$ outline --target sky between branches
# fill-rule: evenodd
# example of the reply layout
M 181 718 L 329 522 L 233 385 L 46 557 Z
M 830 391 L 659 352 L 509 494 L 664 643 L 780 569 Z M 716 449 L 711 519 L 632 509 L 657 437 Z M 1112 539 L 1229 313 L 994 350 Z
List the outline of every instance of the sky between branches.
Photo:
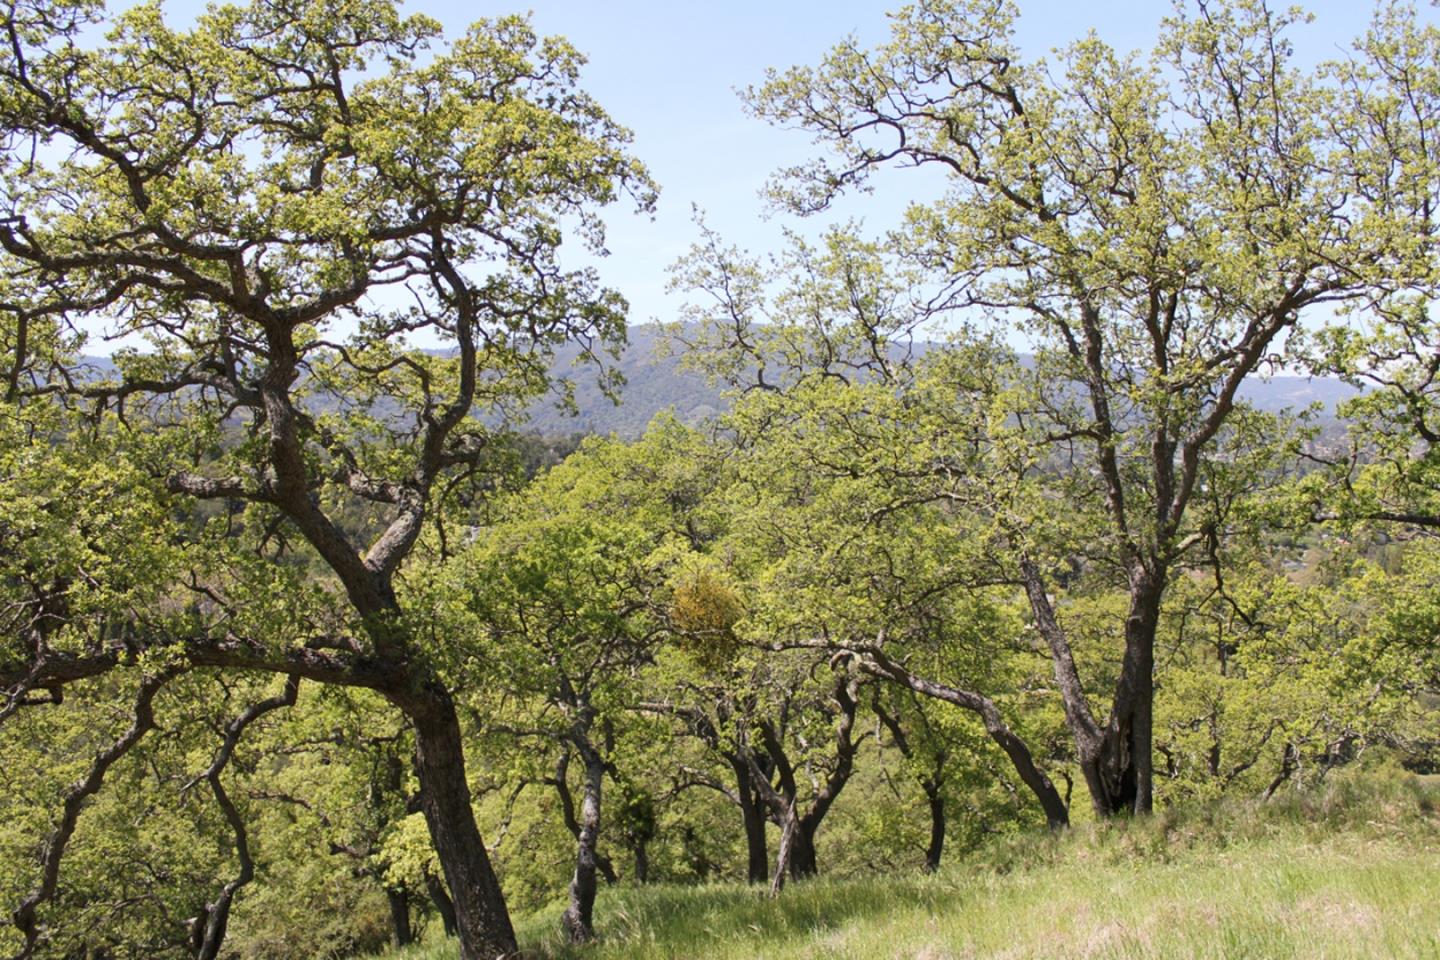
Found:
M 889 31 L 886 13 L 902 0 L 736 0 L 714 3 L 674 0 L 533 0 L 532 19 L 540 33 L 563 35 L 589 58 L 581 83 L 617 121 L 635 131 L 634 153 L 648 166 L 663 192 L 654 222 L 619 206 L 607 213 L 609 257 L 593 262 L 576 243 L 566 258 L 572 266 L 595 262 L 605 282 L 630 299 L 630 323 L 673 320 L 685 298 L 666 291 L 667 267 L 699 237 L 691 211 L 703 210 L 708 224 L 731 244 L 756 252 L 779 251 L 786 226 L 810 235 L 841 218 L 858 218 L 875 234 L 896 222 L 905 204 L 939 185 L 906 171 L 877 176 L 874 194 L 847 198 L 824 217 L 802 222 L 789 215 L 772 215 L 760 194 L 766 180 L 777 168 L 815 155 L 806 133 L 777 129 L 745 115 L 737 90 L 763 81 L 766 68 L 813 64 L 833 45 L 852 34 L 863 47 L 881 42 Z M 1150 50 L 1170 0 L 1019 0 L 1021 15 L 1016 36 L 1028 58 L 1043 57 L 1092 30 L 1117 50 Z M 1291 36 L 1301 65 L 1341 56 L 1364 30 L 1375 7 L 1366 0 L 1311 0 L 1302 4 L 1315 18 Z M 474 19 L 525 11 L 526 7 L 458 0 L 407 0 L 403 11 L 434 16 L 453 39 Z M 168 0 L 166 10 L 177 24 L 191 20 L 206 4 L 201 0 Z M 1422 0 L 1417 4 L 1422 20 L 1440 20 L 1440 9 Z

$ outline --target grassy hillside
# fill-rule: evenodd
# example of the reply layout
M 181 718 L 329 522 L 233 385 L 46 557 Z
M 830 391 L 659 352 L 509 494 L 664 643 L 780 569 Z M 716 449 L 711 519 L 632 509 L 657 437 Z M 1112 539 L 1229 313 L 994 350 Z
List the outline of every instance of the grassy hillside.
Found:
M 1058 839 L 1042 834 L 999 842 L 933 875 L 819 881 L 791 886 L 774 902 L 743 886 L 622 888 L 603 891 L 596 912 L 603 942 L 587 949 L 567 949 L 557 941 L 558 906 L 518 920 L 520 937 L 531 957 L 605 960 L 889 958 L 1440 958 L 1440 783 L 1391 773 L 1343 779 L 1316 793 L 1286 797 L 1270 804 L 1236 803 L 1166 811 L 1145 822 L 1079 828 Z M 388 955 L 390 960 L 450 960 L 457 951 L 442 943 Z

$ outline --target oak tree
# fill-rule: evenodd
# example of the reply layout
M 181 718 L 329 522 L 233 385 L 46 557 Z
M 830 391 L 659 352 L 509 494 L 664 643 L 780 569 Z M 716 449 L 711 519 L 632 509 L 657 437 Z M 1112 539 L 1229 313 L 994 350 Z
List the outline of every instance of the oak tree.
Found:
M 1220 528 L 1201 514 L 1206 468 L 1228 456 L 1221 448 L 1245 382 L 1275 365 L 1302 314 L 1319 306 L 1375 304 L 1430 277 L 1434 178 L 1427 137 L 1437 102 L 1431 87 L 1411 88 L 1391 56 L 1416 15 L 1407 7 L 1386 8 L 1347 62 L 1313 69 L 1299 67 L 1289 38 L 1304 15 L 1255 0 L 1178 5 L 1150 58 L 1117 52 L 1093 35 L 1058 51 L 1052 63 L 1026 59 L 1014 39 L 1015 6 L 1000 0 L 922 0 L 893 15 L 890 39 L 871 50 L 843 41 L 815 66 L 775 72 L 746 98 L 755 115 L 809 132 L 825 152 L 816 161 L 782 172 L 773 189 L 781 204 L 804 215 L 824 210 L 842 193 L 874 187 L 876 172 L 893 167 L 933 170 L 944 183 L 938 199 L 913 204 L 888 242 L 906 266 L 931 274 L 932 304 L 1022 341 L 1034 357 L 1006 386 L 1026 394 L 1013 408 L 1039 465 L 1067 463 L 1041 516 L 1017 516 L 1008 539 L 1009 568 L 1022 583 L 1049 651 L 1075 747 L 1097 813 L 1152 808 L 1155 639 L 1166 590 Z M 1112 628 L 1121 667 L 1102 706 L 1087 692 L 1056 597 L 1055 583 L 1077 555 L 1109 569 L 1130 600 Z M 1415 60 L 1431 62 L 1433 53 L 1410 46 Z M 943 470 L 952 451 L 939 450 L 935 465 Z M 1071 523 L 1077 511 L 1094 522 Z
M 546 358 L 562 342 L 595 359 L 623 337 L 624 302 L 589 270 L 566 270 L 556 256 L 565 234 L 604 250 L 597 209 L 628 193 L 644 211 L 654 198 L 646 173 L 625 150 L 629 137 L 576 83 L 582 59 L 564 40 L 539 38 L 523 18 L 481 21 L 448 46 L 433 19 L 402 16 L 385 0 L 299 4 L 276 0 L 211 8 L 185 30 L 169 26 L 153 2 L 112 17 L 90 0 L 10 0 L 0 13 L 0 206 L 0 316 L 4 316 L 6 393 L 20 411 L 55 403 L 80 408 L 128 445 L 135 467 L 123 480 L 208 519 L 199 535 L 179 529 L 174 588 L 158 607 L 117 607 L 102 623 L 67 617 L 60 592 L 42 629 L 7 635 L 3 679 L 10 705 L 135 661 L 145 666 L 132 728 L 91 766 L 80 799 L 149 727 L 152 694 L 177 670 L 260 670 L 302 681 L 372 688 L 406 716 L 413 731 L 423 810 L 454 904 L 465 958 L 513 953 L 515 937 L 471 809 L 460 724 L 435 639 L 406 616 L 404 572 L 425 525 L 484 485 L 495 437 L 474 414 L 509 410 L 548 390 Z M 53 895 L 59 852 L 47 855 L 45 879 L 15 917 L 27 956 L 44 930 L 38 908 Z M 100 329 L 122 338 L 111 369 L 85 369 L 74 354 L 80 336 Z M 106 554 L 108 531 L 92 529 L 85 547 Z M 267 585 L 305 600 L 260 602 Z M 247 530 L 248 552 L 219 529 Z M 46 849 L 63 852 L 68 818 Z

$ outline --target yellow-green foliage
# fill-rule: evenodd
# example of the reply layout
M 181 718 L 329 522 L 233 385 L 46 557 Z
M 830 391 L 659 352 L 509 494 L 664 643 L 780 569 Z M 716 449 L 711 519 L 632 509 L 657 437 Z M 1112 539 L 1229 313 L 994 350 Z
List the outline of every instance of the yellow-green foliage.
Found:
M 738 642 L 733 628 L 744 614 L 743 605 L 733 586 L 720 574 L 711 569 L 699 567 L 685 573 L 674 588 L 671 600 L 670 616 L 677 632 L 677 644 L 705 668 L 714 669 L 726 664 L 735 654 Z

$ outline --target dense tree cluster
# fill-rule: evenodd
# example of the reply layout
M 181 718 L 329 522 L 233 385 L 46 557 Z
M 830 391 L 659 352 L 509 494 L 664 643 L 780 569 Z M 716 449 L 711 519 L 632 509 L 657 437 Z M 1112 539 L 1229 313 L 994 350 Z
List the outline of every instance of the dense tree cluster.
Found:
M 623 199 L 648 212 L 655 190 L 622 129 L 578 86 L 580 55 L 517 17 L 480 22 L 454 42 L 386 0 L 215 6 L 181 31 L 148 2 L 110 18 L 93 0 L 4 0 L 0 28 L 0 889 L 8 914 L 0 955 L 58 957 L 355 955 L 436 925 L 472 960 L 516 952 L 509 910 L 566 897 L 559 924 L 573 942 L 593 940 L 600 883 L 743 879 L 772 891 L 827 869 L 926 868 L 994 833 L 1150 812 L 1157 803 L 1301 788 L 1377 749 L 1419 769 L 1440 763 L 1438 460 L 1435 205 L 1440 198 L 1440 31 L 1389 3 L 1345 59 L 1300 70 L 1286 36 L 1298 15 L 1251 0 L 1178 6 L 1150 59 L 1120 55 L 1092 36 L 1034 64 L 1016 50 L 1013 7 L 997 0 L 924 0 L 893 15 L 890 40 L 869 51 L 843 42 L 814 67 L 774 73 L 745 97 L 755 115 L 811 132 L 823 155 L 773 181 L 777 204 L 813 216 L 887 167 L 935 169 L 947 186 L 879 239 L 848 223 L 759 259 L 706 230 L 673 274 L 692 304 L 670 338 L 685 362 L 730 388 L 728 413 L 698 428 L 661 416 L 639 440 L 523 441 L 499 426 L 541 396 L 567 401 L 548 361 L 563 348 L 602 369 L 624 336 L 624 299 L 558 258 L 566 236 L 603 251 L 601 208 Z M 1264 414 L 1243 401 L 1247 380 L 1301 368 L 1366 386 L 1338 413 Z M 122 344 L 108 368 L 86 359 L 87 339 L 105 329 Z

